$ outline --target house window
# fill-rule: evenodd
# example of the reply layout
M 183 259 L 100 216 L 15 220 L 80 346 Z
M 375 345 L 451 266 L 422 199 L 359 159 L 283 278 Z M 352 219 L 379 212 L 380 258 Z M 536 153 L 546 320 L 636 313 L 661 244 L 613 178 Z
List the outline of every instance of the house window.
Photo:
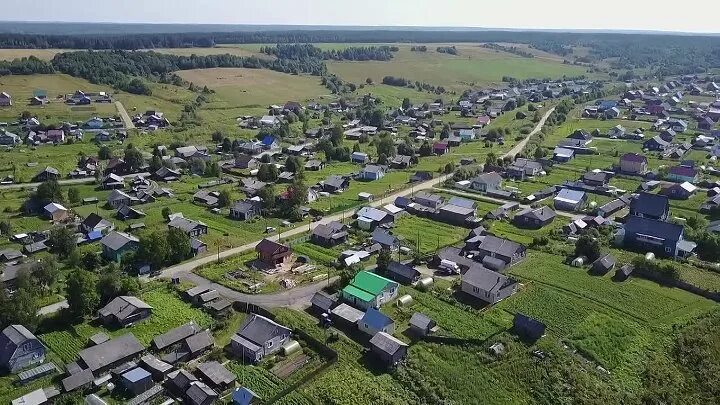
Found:
M 478 287 L 473 287 L 472 290 L 474 293 L 479 293 L 479 291 L 480 291 Z
M 272 348 L 273 344 L 273 342 L 272 341 L 268 341 L 266 344 L 267 348 Z
M 32 344 L 28 342 L 23 345 L 23 351 L 27 352 L 31 350 L 32 346 Z
M 672 249 L 670 247 L 666 247 L 665 249 L 666 253 L 671 253 Z

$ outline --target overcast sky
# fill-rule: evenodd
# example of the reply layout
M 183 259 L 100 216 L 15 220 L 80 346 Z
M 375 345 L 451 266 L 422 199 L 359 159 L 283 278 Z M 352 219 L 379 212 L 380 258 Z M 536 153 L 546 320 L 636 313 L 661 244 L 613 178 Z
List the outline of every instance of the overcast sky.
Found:
M 3 10 L 0 21 L 60 21 L 83 22 L 248 24 L 400 26 L 434 26 L 457 27 L 567 29 L 652 30 L 716 33 L 720 31 L 720 0 L 692 0 L 675 4 L 640 0 L 606 0 L 599 2 L 567 0 L 297 0 L 47 0 L 2 0 Z M 687 5 L 688 12 L 682 12 L 680 5 Z

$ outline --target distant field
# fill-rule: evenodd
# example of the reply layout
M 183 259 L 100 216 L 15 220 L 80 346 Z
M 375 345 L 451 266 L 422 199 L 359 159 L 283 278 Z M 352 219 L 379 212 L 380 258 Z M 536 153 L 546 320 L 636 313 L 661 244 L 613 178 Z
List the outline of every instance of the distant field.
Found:
M 50 60 L 58 53 L 68 51 L 64 49 L 0 49 L 0 60 L 7 60 L 7 61 L 25 57 L 34 56 L 40 59 L 46 60 Z
M 322 86 L 318 77 L 286 74 L 264 69 L 226 68 L 216 68 L 214 69 L 200 69 L 176 72 L 184 79 L 197 85 L 205 85 L 216 91 L 219 97 L 225 102 L 210 103 L 209 108 L 248 106 L 260 106 L 264 107 L 269 104 L 282 103 L 289 100 L 304 101 L 330 93 Z
M 428 45 L 428 51 L 424 53 L 410 51 L 410 45 L 400 45 L 400 51 L 395 53 L 392 61 L 388 62 L 373 61 L 363 62 L 328 62 L 329 70 L 346 80 L 356 83 L 362 83 L 368 77 L 379 83 L 384 76 L 395 76 L 444 86 L 449 89 L 461 91 L 472 85 L 486 85 L 501 84 L 502 76 L 511 76 L 519 79 L 536 78 L 559 78 L 564 75 L 573 76 L 585 74 L 586 70 L 580 67 L 562 64 L 558 62 L 539 58 L 525 58 L 476 46 L 458 46 L 459 56 L 438 53 L 434 50 L 438 45 Z

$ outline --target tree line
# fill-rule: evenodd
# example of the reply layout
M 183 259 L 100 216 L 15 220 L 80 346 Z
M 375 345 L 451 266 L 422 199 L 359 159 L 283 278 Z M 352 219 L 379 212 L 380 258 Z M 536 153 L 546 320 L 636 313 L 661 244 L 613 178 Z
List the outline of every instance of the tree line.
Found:
M 349 47 L 342 49 L 337 49 L 323 50 L 311 44 L 278 44 L 274 46 L 260 47 L 262 53 L 285 59 L 300 60 L 311 58 L 326 60 L 369 61 L 367 60 L 387 61 L 393 58 L 392 52 L 397 52 L 399 47 L 393 46 L 378 46 L 356 47 Z

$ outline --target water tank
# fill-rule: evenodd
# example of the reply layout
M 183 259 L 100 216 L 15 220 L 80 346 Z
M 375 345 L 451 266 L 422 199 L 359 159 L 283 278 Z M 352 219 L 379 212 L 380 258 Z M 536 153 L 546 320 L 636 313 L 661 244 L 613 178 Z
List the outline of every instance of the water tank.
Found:
M 596 201 L 591 201 L 593 202 L 590 202 L 589 207 L 592 211 L 593 210 L 597 207 L 597 203 Z
M 398 299 L 397 304 L 398 306 L 402 306 L 405 307 L 411 305 L 413 302 L 413 300 L 411 296 L 409 295 L 403 295 Z
M 647 252 L 645 256 L 645 260 L 652 261 L 655 259 L 655 254 L 652 252 Z
M 585 257 L 581 256 L 576 258 L 571 262 L 571 265 L 574 267 L 582 267 L 585 263 L 587 259 Z

